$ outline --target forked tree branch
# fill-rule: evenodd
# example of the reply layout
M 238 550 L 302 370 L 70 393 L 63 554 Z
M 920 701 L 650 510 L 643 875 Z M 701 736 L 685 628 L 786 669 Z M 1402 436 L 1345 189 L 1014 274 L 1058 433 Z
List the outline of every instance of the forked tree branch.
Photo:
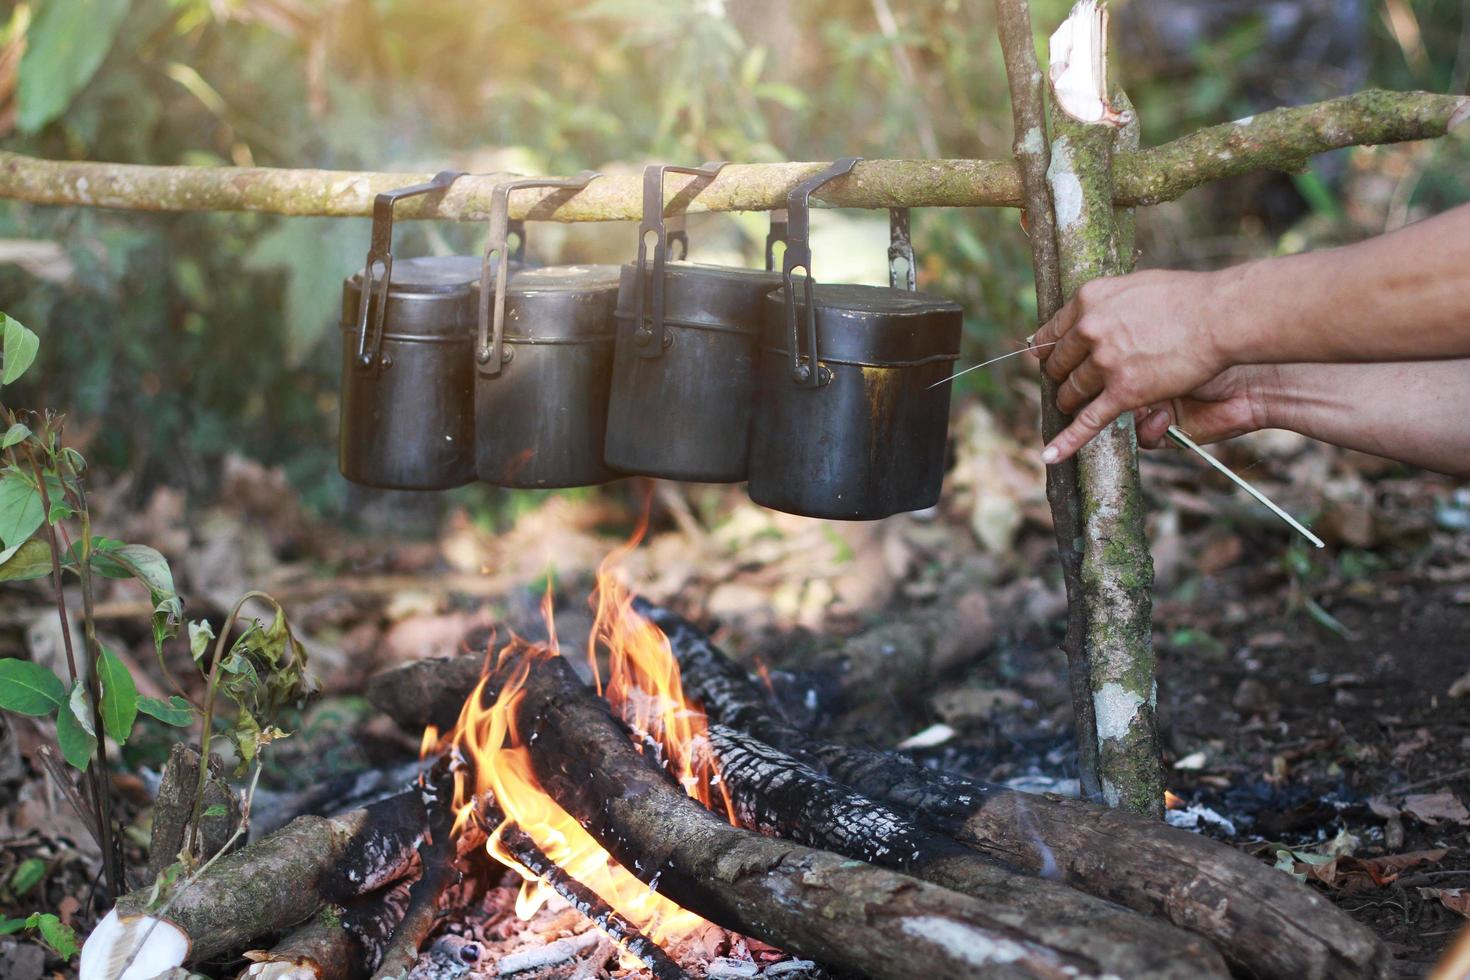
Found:
M 1317 104 L 1262 113 L 1248 120 L 1214 126 L 1163 145 L 1117 159 L 1117 204 L 1141 204 L 1170 200 L 1203 183 L 1260 169 L 1295 169 L 1309 155 L 1346 146 L 1435 138 L 1470 116 L 1470 98 L 1418 92 L 1369 91 Z M 161 211 L 246 211 L 305 216 L 369 216 L 377 193 L 429 179 L 429 174 L 184 166 L 145 166 L 82 161 L 51 161 L 0 151 L 0 197 L 42 204 Z M 962 160 L 869 160 L 828 186 L 821 195 L 828 205 L 853 208 L 1023 206 L 1023 177 L 1012 161 Z M 670 176 L 667 190 L 671 211 L 756 211 L 782 208 L 790 190 L 824 163 L 731 164 L 694 194 L 685 192 L 689 181 Z M 511 217 L 570 222 L 640 219 L 641 179 L 632 173 L 599 177 L 580 192 L 522 190 L 512 202 Z M 492 188 L 511 175 L 493 174 L 462 177 L 447 193 L 402 202 L 395 217 L 479 220 L 488 217 Z

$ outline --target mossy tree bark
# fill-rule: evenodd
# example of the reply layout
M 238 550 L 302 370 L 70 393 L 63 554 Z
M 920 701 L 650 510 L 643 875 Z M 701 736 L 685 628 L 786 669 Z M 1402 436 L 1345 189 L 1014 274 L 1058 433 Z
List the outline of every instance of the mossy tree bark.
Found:
M 1153 567 L 1146 537 L 1134 418 L 1131 412 L 1122 415 L 1077 453 L 1082 520 L 1081 571 L 1086 619 L 1085 643 L 1095 724 L 1098 773 L 1105 802 L 1142 814 L 1162 818 L 1164 784 L 1155 713 L 1156 693 L 1151 610 Z M 1089 50 L 1079 43 L 1061 63 L 1055 49 L 1051 69 L 1054 133 L 1048 176 L 1056 219 L 1063 296 L 1070 301 L 1091 279 L 1125 272 L 1132 264 L 1132 220 L 1125 213 L 1122 231 L 1114 207 L 1113 152 L 1132 113 L 1116 111 L 1099 85 L 1095 113 L 1084 99 L 1057 97 L 1068 70 L 1106 78 L 1106 14 L 1084 0 L 1059 31 L 1081 38 L 1090 36 L 1078 19 L 1099 18 L 1103 27 L 1090 34 L 1101 42 Z
M 1031 246 L 1039 325 L 1048 322 L 1063 304 L 1054 210 L 1046 174 L 1050 163 L 1043 76 L 1036 56 L 1028 0 L 996 0 L 997 27 L 1009 84 L 1013 117 L 1013 150 L 1022 179 L 1027 230 Z M 1085 617 L 1081 571 L 1081 521 L 1076 458 L 1046 467 L 1046 489 L 1069 609 L 1063 647 L 1067 660 L 1078 755 L 1078 773 L 1083 794 L 1092 801 L 1102 798 L 1097 768 L 1096 732 L 1085 641 Z M 1056 404 L 1057 384 L 1043 370 L 1040 374 L 1042 440 L 1048 443 L 1072 421 Z

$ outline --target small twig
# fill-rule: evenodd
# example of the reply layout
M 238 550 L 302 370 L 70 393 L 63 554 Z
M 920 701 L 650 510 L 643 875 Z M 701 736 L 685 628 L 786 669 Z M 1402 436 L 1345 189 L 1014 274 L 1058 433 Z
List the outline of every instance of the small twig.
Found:
M 501 829 L 500 842 L 506 851 L 530 871 L 547 882 L 563 899 L 591 920 L 602 931 L 642 961 L 657 980 L 689 980 L 688 974 L 661 948 L 649 939 L 630 921 L 610 907 L 598 896 L 549 859 L 528 834 L 516 824 L 510 824 Z
M 38 750 L 42 763 L 52 780 L 85 825 L 100 849 L 103 845 L 91 815 L 87 813 L 85 802 L 70 778 L 64 766 L 54 755 L 49 744 L 42 744 Z
M 1385 791 L 1385 795 L 1402 795 L 1412 790 L 1424 788 L 1439 783 L 1470 776 L 1470 766 L 1437 776 L 1390 788 Z

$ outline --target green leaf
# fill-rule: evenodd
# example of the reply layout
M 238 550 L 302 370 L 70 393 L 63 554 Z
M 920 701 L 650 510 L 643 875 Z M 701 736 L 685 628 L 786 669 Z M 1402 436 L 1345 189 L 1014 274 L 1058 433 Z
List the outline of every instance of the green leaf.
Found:
M 50 574 L 52 570 L 50 547 L 46 542 L 32 537 L 0 554 L 0 581 L 26 581 L 44 577 Z
M 17 932 L 26 927 L 27 919 L 21 918 L 12 918 L 0 916 L 0 936 L 9 935 Z
M 0 314 L 3 319 L 4 328 L 3 339 L 3 374 L 0 374 L 0 385 L 8 385 L 21 377 L 34 361 L 39 347 L 39 339 L 37 335 L 16 320 L 4 314 Z
M 11 658 L 0 659 L 0 708 L 31 716 L 45 716 L 66 703 L 67 694 L 65 686 L 51 671 L 35 663 Z
M 21 862 L 17 867 L 12 875 L 10 882 L 10 887 L 14 895 L 18 897 L 23 896 L 38 884 L 45 878 L 48 869 L 47 862 L 40 858 L 33 857 Z
M 126 570 L 129 575 L 136 578 L 148 588 L 154 605 L 153 626 L 155 646 L 161 649 L 163 642 L 175 634 L 183 613 L 183 605 L 175 590 L 174 580 L 166 558 L 153 547 L 135 544 L 125 544 L 94 551 L 92 560 L 94 568 L 104 575 L 110 574 L 107 569 L 109 565 Z
M 0 449 L 7 449 L 15 445 L 31 435 L 31 431 L 28 426 L 18 422 L 11 425 L 0 440 Z
M 187 701 L 178 695 L 173 695 L 167 701 L 149 697 L 140 697 L 137 703 L 139 711 L 169 725 L 176 727 L 187 727 L 192 724 L 194 713 Z
M 84 728 L 74 709 L 74 704 L 69 704 L 59 711 L 57 717 L 57 734 L 58 744 L 66 761 L 75 768 L 85 772 L 96 749 L 96 737 Z M 82 690 L 79 683 L 73 692 Z
M 188 623 L 187 629 L 192 657 L 197 663 L 201 660 L 216 637 L 211 625 L 207 620 Z
M 14 547 L 28 539 L 44 522 L 44 512 L 39 492 L 34 482 L 22 473 L 12 469 L 0 481 L 0 540 L 8 547 Z
M 64 503 L 58 502 L 54 502 L 47 517 L 47 523 L 54 525 L 69 519 L 75 515 L 75 511 L 69 506 Z
M 34 913 L 26 921 L 27 927 L 36 929 L 40 932 L 42 940 L 58 956 L 65 961 L 69 961 L 76 956 L 80 949 L 75 932 L 72 927 L 61 922 L 56 915 L 48 913 Z
M 64 112 L 77 94 L 94 75 L 111 46 L 130 0 L 47 0 L 40 5 L 27 33 L 27 44 L 19 66 L 17 98 L 18 105 L 17 126 L 24 133 L 34 133 Z
M 229 809 L 223 804 L 217 803 L 206 808 L 201 815 L 203 817 L 217 817 L 227 815 Z
M 139 698 L 135 683 L 128 669 L 112 650 L 103 647 L 97 663 L 97 672 L 101 687 L 101 711 L 104 727 L 108 735 L 121 744 L 125 743 L 130 735 L 139 709 Z

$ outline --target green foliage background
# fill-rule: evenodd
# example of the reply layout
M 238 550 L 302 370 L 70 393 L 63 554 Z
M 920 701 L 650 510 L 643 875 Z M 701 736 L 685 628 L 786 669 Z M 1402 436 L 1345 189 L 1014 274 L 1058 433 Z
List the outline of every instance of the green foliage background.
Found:
M 899 17 L 885 34 L 886 0 L 836 0 L 814 5 L 771 0 L 547 0 L 534 4 L 479 0 L 36 0 L 15 6 L 0 33 L 0 94 L 16 83 L 0 122 L 7 149 L 49 157 L 163 164 L 198 163 L 423 171 L 449 166 L 561 173 L 623 161 L 826 159 L 850 153 L 873 157 L 1005 156 L 1010 138 L 1009 110 L 989 0 L 924 0 L 892 6 Z M 67 410 L 95 468 L 131 473 L 140 488 L 159 481 L 207 491 L 217 458 L 232 450 L 284 466 L 312 504 L 329 513 L 339 506 L 346 486 L 335 471 L 336 313 L 341 279 L 363 257 L 367 222 L 224 215 L 125 214 L 0 203 L 0 239 L 58 243 L 61 250 L 24 265 L 0 264 L 0 305 L 43 334 L 42 362 L 21 402 Z M 967 356 L 1001 352 L 1031 329 L 1029 255 L 1014 212 L 934 211 L 915 218 L 924 284 L 961 300 L 967 311 Z M 1160 75 L 1125 48 L 1119 70 L 1144 114 L 1147 142 L 1271 106 L 1251 91 L 1252 75 L 1273 69 L 1261 43 L 1267 20 L 1247 12 L 1220 38 Z M 1398 88 L 1465 89 L 1465 14 L 1457 0 L 1398 0 L 1418 17 L 1418 50 L 1369 16 L 1366 82 Z M 1426 170 L 1409 196 L 1435 208 L 1465 198 L 1463 142 Z M 414 225 L 400 230 L 400 251 L 476 249 L 482 227 Z M 1329 216 L 1336 205 L 1330 183 L 1310 175 L 1298 180 L 1299 199 Z M 1240 221 L 1198 208 L 1188 220 L 1201 235 L 1237 234 Z M 1008 396 L 1005 371 L 968 375 L 965 388 L 999 402 Z M 1063 0 L 1037 0 L 1032 7 L 1040 31 L 1065 15 Z

